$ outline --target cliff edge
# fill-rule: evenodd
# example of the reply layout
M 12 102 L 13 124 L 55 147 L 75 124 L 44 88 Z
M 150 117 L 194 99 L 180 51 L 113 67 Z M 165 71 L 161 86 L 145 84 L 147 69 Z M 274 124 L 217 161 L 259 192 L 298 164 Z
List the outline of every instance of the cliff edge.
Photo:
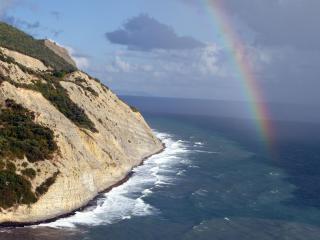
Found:
M 50 50 L 37 45 L 42 43 L 7 25 L 0 23 L 0 189 L 0 223 L 27 223 L 48 220 L 69 213 L 85 205 L 99 193 L 123 179 L 133 168 L 141 163 L 143 159 L 162 150 L 162 144 L 154 135 L 140 113 L 134 108 L 129 106 L 118 98 L 113 92 L 97 80 L 80 71 Z M 7 40 L 8 36 L 17 37 L 18 34 L 20 43 Z M 37 49 L 29 49 L 22 44 L 36 45 Z
M 67 50 L 64 48 L 60 46 L 56 43 L 47 39 L 45 39 L 44 42 L 45 46 L 46 46 L 50 49 L 56 54 L 62 58 L 68 63 L 72 65 L 72 66 L 76 68 L 77 67 L 75 62 L 69 54 Z

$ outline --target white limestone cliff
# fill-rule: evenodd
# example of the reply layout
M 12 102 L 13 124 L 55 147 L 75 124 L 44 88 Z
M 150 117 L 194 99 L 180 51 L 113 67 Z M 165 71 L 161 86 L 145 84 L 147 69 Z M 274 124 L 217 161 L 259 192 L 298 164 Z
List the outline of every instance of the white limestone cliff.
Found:
M 66 117 L 37 91 L 15 86 L 12 82 L 29 84 L 33 81 L 44 81 L 29 73 L 25 73 L 14 63 L 9 64 L 0 60 L 0 73 L 10 78 L 14 82 L 3 81 L 0 87 L 0 103 L 10 98 L 36 114 L 36 122 L 53 130 L 59 150 L 52 159 L 29 164 L 41 170 L 31 182 L 33 190 L 54 173 L 59 172 L 54 183 L 45 194 L 40 197 L 36 203 L 28 205 L 17 205 L 9 209 L 1 209 L 0 214 L 0 223 L 6 222 L 23 223 L 43 221 L 69 213 L 85 205 L 99 193 L 123 179 L 133 168 L 141 163 L 143 159 L 162 150 L 163 145 L 154 135 L 140 113 L 134 111 L 110 90 L 84 73 L 79 71 L 74 72 L 65 76 L 61 84 L 67 91 L 72 101 L 84 110 L 86 114 L 94 124 L 97 132 L 81 129 Z M 39 60 L 5 49 L 1 49 L 4 54 L 12 57 L 17 62 L 34 70 L 43 71 L 48 70 Z M 18 173 L 24 160 L 15 160 Z M 77 79 L 82 79 L 81 86 L 76 83 Z M 85 89 L 90 88 L 91 92 Z

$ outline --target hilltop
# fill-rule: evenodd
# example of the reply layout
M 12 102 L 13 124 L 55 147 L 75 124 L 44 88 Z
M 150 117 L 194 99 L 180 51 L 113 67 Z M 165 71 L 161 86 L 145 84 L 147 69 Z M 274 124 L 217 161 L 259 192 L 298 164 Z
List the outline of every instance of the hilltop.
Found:
M 55 70 L 60 71 L 65 71 L 67 72 L 76 70 L 76 67 L 58 55 L 51 49 L 47 47 L 44 40 L 36 40 L 31 36 L 25 33 L 20 30 L 0 21 L 0 46 L 4 47 L 11 50 L 24 54 L 37 59 L 43 62 L 46 66 L 50 67 Z

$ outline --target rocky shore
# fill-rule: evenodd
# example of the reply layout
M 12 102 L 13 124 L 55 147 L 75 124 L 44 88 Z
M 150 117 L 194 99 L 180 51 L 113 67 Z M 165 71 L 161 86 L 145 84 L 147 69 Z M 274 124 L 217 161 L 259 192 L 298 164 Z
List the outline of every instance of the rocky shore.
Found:
M 98 80 L 81 71 L 70 67 L 69 71 L 56 70 L 51 66 L 31 56 L 0 46 L 0 137 L 1 143 L 5 148 L 0 154 L 0 190 L 3 197 L 0 202 L 0 224 L 17 226 L 42 222 L 64 216 L 84 207 L 101 192 L 125 181 L 133 168 L 139 165 L 146 158 L 163 150 L 164 146 L 156 137 L 137 109 L 128 105 L 120 99 L 107 87 Z M 52 62 L 57 65 L 57 57 L 51 56 Z M 61 58 L 59 68 L 70 65 L 61 64 Z

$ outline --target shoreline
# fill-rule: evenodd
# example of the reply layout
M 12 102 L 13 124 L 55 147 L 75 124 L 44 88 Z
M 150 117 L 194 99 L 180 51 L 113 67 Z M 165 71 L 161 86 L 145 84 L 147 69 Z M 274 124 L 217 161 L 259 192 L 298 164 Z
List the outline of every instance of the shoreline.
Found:
M 134 172 L 132 171 L 137 167 L 142 166 L 146 160 L 153 156 L 161 153 L 166 149 L 166 145 L 162 142 L 162 148 L 158 151 L 145 157 L 141 160 L 140 164 L 137 165 L 132 167 L 130 171 L 120 180 L 114 184 L 106 188 L 105 190 L 101 191 L 89 201 L 81 207 L 74 210 L 68 213 L 63 214 L 53 218 L 50 218 L 46 220 L 31 222 L 8 222 L 0 223 L 0 228 L 13 228 L 28 227 L 30 226 L 42 224 L 49 223 L 56 221 L 60 219 L 72 216 L 76 214 L 76 212 L 82 211 L 89 207 L 94 206 L 96 205 L 96 201 L 97 201 L 101 194 L 104 194 L 121 185 L 128 181 L 132 176 Z

